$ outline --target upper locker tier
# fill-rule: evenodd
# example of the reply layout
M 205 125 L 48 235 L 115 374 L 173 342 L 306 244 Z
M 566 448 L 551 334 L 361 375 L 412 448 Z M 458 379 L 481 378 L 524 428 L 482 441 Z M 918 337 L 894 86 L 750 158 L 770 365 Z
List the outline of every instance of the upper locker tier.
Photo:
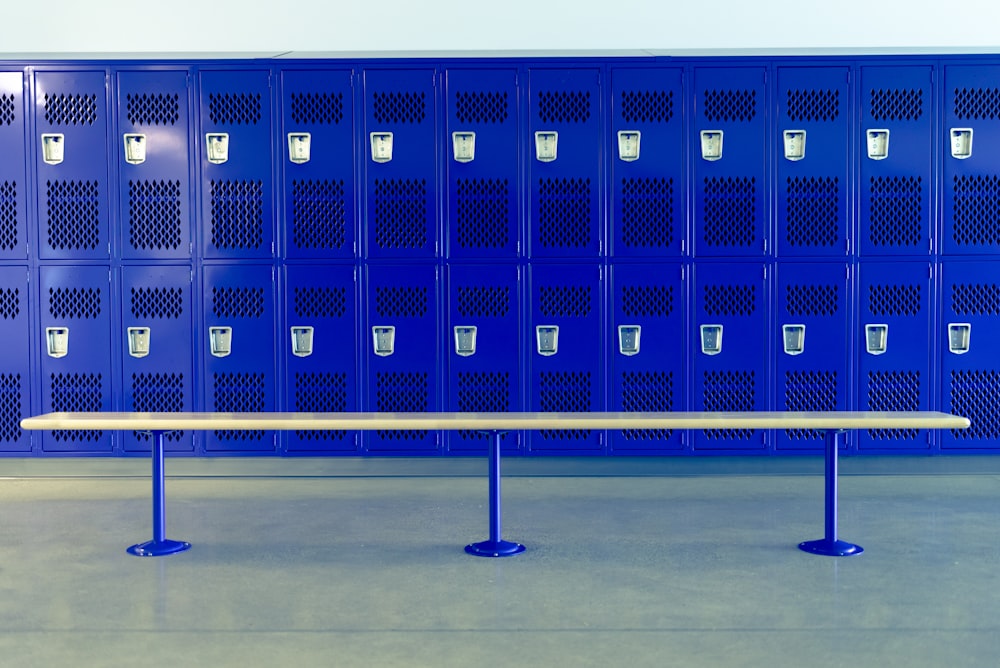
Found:
M 27 255 L 26 211 L 28 207 L 27 198 L 29 191 L 26 178 L 24 75 L 21 71 L 9 72 L 0 72 L 0 155 L 4 156 L 0 163 L 0 260 L 24 260 Z

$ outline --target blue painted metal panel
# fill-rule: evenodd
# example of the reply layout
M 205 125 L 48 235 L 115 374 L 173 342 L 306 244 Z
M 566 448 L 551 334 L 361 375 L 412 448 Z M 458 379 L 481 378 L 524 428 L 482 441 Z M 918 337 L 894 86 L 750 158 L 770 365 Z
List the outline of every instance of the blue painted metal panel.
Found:
M 284 318 L 279 343 L 284 358 L 286 402 L 284 410 L 299 412 L 338 412 L 358 410 L 358 346 L 359 338 L 358 321 L 356 267 L 352 265 L 323 264 L 319 265 L 294 265 L 285 267 L 283 310 Z M 359 433 L 340 430 L 286 432 L 284 436 L 284 452 L 291 454 L 356 453 L 360 446 Z M 311 347 L 303 338 L 311 335 Z M 306 331 L 296 328 L 312 328 Z
M 0 340 L 4 341 L 0 356 L 0 454 L 29 453 L 32 447 L 31 433 L 20 429 L 20 420 L 30 414 L 32 393 L 34 384 L 29 346 L 30 338 L 30 319 L 35 309 L 29 308 L 28 269 L 23 266 L 0 266 Z
M 294 70 L 281 72 L 281 107 L 280 158 L 282 181 L 281 223 L 283 231 L 284 255 L 289 258 L 352 258 L 356 256 L 358 219 L 356 199 L 353 72 L 349 70 Z M 304 132 L 309 136 L 308 160 L 304 162 L 299 154 L 291 153 Z
M 27 256 L 27 213 L 31 191 L 26 180 L 26 167 L 27 163 L 25 151 L 26 129 L 25 122 L 24 75 L 22 71 L 0 72 L 0 153 L 4 158 L 0 163 L 0 260 L 24 260 Z

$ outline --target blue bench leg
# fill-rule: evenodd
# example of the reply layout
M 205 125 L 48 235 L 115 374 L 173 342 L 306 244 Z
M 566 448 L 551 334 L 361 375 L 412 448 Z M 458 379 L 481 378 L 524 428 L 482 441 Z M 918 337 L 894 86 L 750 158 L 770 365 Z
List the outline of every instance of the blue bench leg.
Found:
M 152 432 L 152 473 L 153 495 L 153 540 L 127 547 L 127 552 L 135 556 L 149 557 L 154 556 L 164 556 L 184 551 L 190 548 L 191 544 L 186 542 L 170 540 L 165 537 L 165 499 L 164 476 L 164 431 L 157 430 Z
M 844 434 L 844 430 L 832 430 L 825 431 L 825 539 L 802 542 L 798 545 L 800 549 L 810 553 L 827 556 L 850 556 L 862 553 L 863 549 L 861 546 L 837 539 L 837 514 L 838 492 L 837 488 L 838 464 L 838 450 L 840 437 Z
M 501 557 L 512 556 L 526 550 L 522 544 L 501 540 L 500 458 L 500 449 L 501 437 L 504 432 L 495 430 L 488 433 L 492 436 L 489 454 L 489 492 L 490 526 L 489 540 L 465 546 L 465 551 L 470 555 L 485 557 Z

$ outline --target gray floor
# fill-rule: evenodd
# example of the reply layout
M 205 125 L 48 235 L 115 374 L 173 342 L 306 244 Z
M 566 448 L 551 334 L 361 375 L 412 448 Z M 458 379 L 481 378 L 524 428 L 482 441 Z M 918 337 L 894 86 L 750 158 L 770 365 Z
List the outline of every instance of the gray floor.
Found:
M 0 461 L 0 531 L 0 666 L 474 666 L 948 666 L 997 666 L 1000 660 L 1000 468 L 993 458 L 846 459 L 841 480 L 840 536 L 864 545 L 865 554 L 842 559 L 811 556 L 796 549 L 798 541 L 823 537 L 822 486 L 818 459 L 771 460 L 753 463 L 637 461 L 580 465 L 510 462 L 504 480 L 504 537 L 525 543 L 529 551 L 509 559 L 468 557 L 461 547 L 487 537 L 486 484 L 482 459 L 453 464 L 371 461 L 168 462 L 168 504 L 168 536 L 193 542 L 191 551 L 165 558 L 132 558 L 123 548 L 150 538 L 150 487 L 143 460 Z

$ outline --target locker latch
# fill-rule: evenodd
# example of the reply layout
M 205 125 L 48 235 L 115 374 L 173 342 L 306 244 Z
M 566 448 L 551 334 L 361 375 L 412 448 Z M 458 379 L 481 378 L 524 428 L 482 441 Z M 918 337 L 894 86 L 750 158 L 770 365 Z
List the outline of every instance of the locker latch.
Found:
M 783 133 L 784 157 L 791 161 L 798 161 L 804 159 L 805 155 L 806 139 L 806 130 L 785 130 Z
M 128 133 L 123 135 L 125 159 L 126 163 L 136 165 L 144 163 L 146 159 L 146 135 L 137 133 Z
M 538 325 L 536 328 L 536 343 L 538 355 L 547 356 L 555 355 L 558 351 L 558 343 L 559 327 L 556 325 Z
M 722 130 L 703 130 L 700 132 L 701 154 L 703 159 L 709 161 L 715 161 L 721 159 L 722 155 L 724 134 Z
M 871 129 L 866 131 L 867 145 L 867 152 L 868 158 L 875 160 L 880 160 L 888 157 L 889 147 L 889 129 Z
M 54 165 L 62 163 L 64 159 L 64 135 L 60 133 L 47 133 L 41 135 L 43 161 L 47 164 Z
M 618 328 L 619 350 L 622 355 L 629 356 L 635 355 L 639 353 L 640 347 L 641 325 L 620 325 Z
M 948 332 L 949 352 L 956 354 L 964 354 L 968 352 L 970 348 L 971 330 L 971 323 L 948 323 Z
M 373 340 L 374 354 L 378 356 L 391 356 L 394 352 L 395 326 L 373 326 Z
M 68 351 L 68 345 L 69 327 L 46 327 L 46 338 L 47 352 L 50 357 L 57 358 L 61 358 L 66 356 Z
M 866 344 L 866 349 L 868 353 L 875 355 L 885 354 L 887 347 L 887 340 L 888 324 L 868 324 L 865 326 Z
M 535 131 L 535 137 L 536 157 L 538 161 L 545 162 L 550 162 L 556 160 L 557 156 L 558 133 L 555 131 Z
M 477 326 L 454 326 L 454 335 L 455 351 L 458 356 L 471 356 L 476 352 Z
M 311 150 L 311 134 L 308 132 L 289 132 L 287 136 L 289 160 L 295 164 L 304 164 L 310 160 Z
M 136 358 L 140 358 L 148 356 L 150 349 L 150 327 L 127 327 L 127 338 L 129 355 Z
M 618 140 L 619 158 L 623 161 L 633 161 L 638 160 L 640 153 L 640 145 L 641 133 L 637 130 L 622 130 L 617 133 Z
M 229 137 L 228 133 L 206 133 L 207 157 L 208 161 L 213 164 L 221 164 L 228 161 L 229 153 Z
M 952 128 L 950 131 L 951 154 L 953 158 L 962 159 L 966 159 L 972 156 L 973 132 L 973 128 Z
M 791 355 L 796 355 L 804 353 L 805 324 L 784 324 L 782 328 L 784 353 Z
M 472 162 L 475 157 L 475 132 L 469 131 L 457 131 L 452 133 L 454 160 L 461 163 Z
M 370 136 L 371 152 L 372 160 L 377 163 L 384 163 L 392 160 L 393 144 L 393 132 L 371 132 Z
M 722 347 L 723 325 L 719 324 L 700 325 L 701 347 L 702 352 L 707 355 L 716 355 L 722 352 Z
M 211 355 L 215 357 L 225 357 L 231 354 L 231 350 L 232 328 L 228 326 L 209 327 L 210 347 Z
M 292 326 L 290 329 L 291 336 L 292 352 L 295 357 L 306 357 L 311 355 L 313 351 L 313 340 L 314 328 L 311 326 Z

